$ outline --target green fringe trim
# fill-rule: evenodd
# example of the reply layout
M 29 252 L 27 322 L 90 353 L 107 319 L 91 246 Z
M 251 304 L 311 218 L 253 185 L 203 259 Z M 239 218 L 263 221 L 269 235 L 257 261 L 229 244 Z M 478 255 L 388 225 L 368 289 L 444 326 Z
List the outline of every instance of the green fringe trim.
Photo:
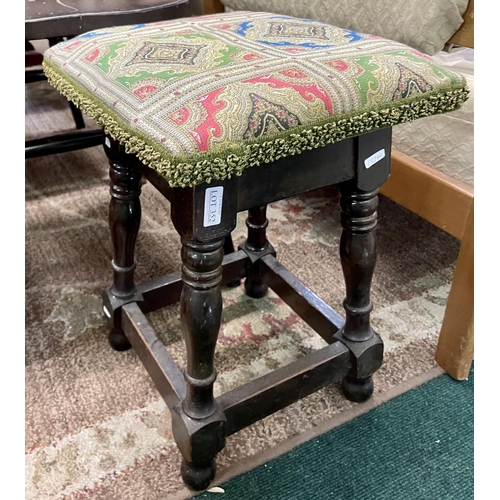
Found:
M 469 91 L 465 83 L 433 92 L 388 103 L 383 107 L 329 118 L 279 133 L 274 136 L 237 143 L 215 151 L 183 156 L 172 155 L 145 135 L 132 129 L 110 109 L 104 107 L 86 90 L 46 59 L 43 63 L 44 71 L 50 84 L 103 128 L 105 133 L 124 146 L 126 152 L 137 156 L 140 161 L 163 176 L 171 187 L 188 187 L 241 175 L 244 169 L 264 163 L 273 162 L 281 158 L 324 146 L 372 131 L 459 108 L 468 99 Z

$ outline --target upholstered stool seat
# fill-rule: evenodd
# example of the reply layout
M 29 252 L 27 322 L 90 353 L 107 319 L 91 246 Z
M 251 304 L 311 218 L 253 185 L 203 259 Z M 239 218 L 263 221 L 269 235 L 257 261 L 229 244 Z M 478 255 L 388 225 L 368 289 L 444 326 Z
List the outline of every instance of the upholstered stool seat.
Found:
M 215 475 L 214 457 L 224 447 L 225 437 L 333 381 L 341 380 L 345 396 L 354 401 L 365 401 L 373 392 L 372 374 L 382 365 L 383 342 L 370 326 L 370 285 L 375 263 L 375 227 L 378 189 L 390 175 L 391 126 L 455 109 L 468 98 L 465 78 L 436 65 L 430 58 L 400 43 L 318 22 L 266 13 L 237 12 L 98 30 L 59 44 L 45 52 L 44 69 L 50 83 L 104 128 L 111 181 L 110 225 L 114 251 L 112 284 L 104 292 L 104 309 L 112 327 L 110 342 L 117 349 L 135 348 L 171 411 L 174 437 L 184 458 L 181 470 L 185 482 L 196 489 L 206 488 Z M 212 390 L 216 375 L 213 360 L 222 311 L 221 285 L 245 279 L 245 293 L 259 299 L 270 287 L 328 342 L 329 346 L 216 399 Z M 334 311 L 280 264 L 266 236 L 266 204 L 334 183 L 340 186 L 342 234 L 339 250 L 346 283 L 345 318 Z M 135 285 L 134 280 L 134 249 L 141 213 L 139 198 L 143 175 L 171 202 L 171 219 L 182 240 L 182 273 Z M 187 355 L 187 366 L 182 374 L 158 339 L 144 314 L 179 300 Z M 235 251 L 229 238 L 239 211 L 248 210 L 248 239 Z
M 51 83 L 67 97 L 104 127 L 106 132 L 166 179 L 171 186 L 190 186 L 240 173 L 246 168 L 377 129 L 456 108 L 466 98 L 465 81 L 462 77 L 438 67 L 429 58 L 401 44 L 320 23 L 264 13 L 239 12 L 227 14 L 94 31 L 58 45 L 46 55 L 45 70 Z

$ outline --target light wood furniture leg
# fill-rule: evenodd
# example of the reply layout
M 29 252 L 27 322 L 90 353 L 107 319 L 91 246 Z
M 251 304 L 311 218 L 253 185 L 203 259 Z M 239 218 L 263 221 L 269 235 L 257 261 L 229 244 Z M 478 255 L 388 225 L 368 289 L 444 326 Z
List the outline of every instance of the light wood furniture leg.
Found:
M 203 12 L 205 15 L 217 13 L 224 12 L 224 5 L 218 0 L 203 0 Z
M 393 150 L 391 173 L 389 180 L 381 187 L 380 193 L 462 241 L 462 245 L 457 262 L 436 352 L 436 362 L 452 377 L 458 380 L 467 378 L 473 355 L 473 300 L 474 296 L 473 279 L 473 215 L 474 189 L 470 186 L 441 173 L 398 151 Z
M 463 380 L 468 377 L 474 353 L 474 210 L 473 204 L 468 218 L 462 243 L 448 300 L 440 334 L 435 358 L 438 363 L 449 375 L 458 380 Z

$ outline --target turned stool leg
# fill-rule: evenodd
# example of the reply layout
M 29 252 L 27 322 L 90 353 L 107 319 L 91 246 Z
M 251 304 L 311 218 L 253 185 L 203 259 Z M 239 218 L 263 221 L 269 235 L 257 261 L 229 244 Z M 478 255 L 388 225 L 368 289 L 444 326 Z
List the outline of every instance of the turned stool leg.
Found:
M 110 292 L 114 296 L 120 299 L 126 299 L 134 296 L 136 289 L 134 281 L 134 251 L 141 218 L 141 207 L 139 198 L 141 191 L 141 180 L 142 174 L 134 168 L 128 165 L 118 163 L 113 157 L 113 151 L 105 148 L 108 155 L 110 166 L 110 189 L 111 199 L 109 209 L 109 224 L 113 248 L 113 258 L 112 262 L 113 274 L 113 281 Z M 121 329 L 120 314 L 113 314 L 113 325 L 109 335 L 109 342 L 114 349 L 121 351 L 129 349 L 131 345 Z
M 341 339 L 351 348 L 353 359 L 351 371 L 343 380 L 342 387 L 347 399 L 358 402 L 367 400 L 373 392 L 372 374 L 378 369 L 382 361 L 383 347 L 381 340 L 371 327 L 369 318 L 372 307 L 370 296 L 370 287 L 375 265 L 376 255 L 374 230 L 377 222 L 378 190 L 367 192 L 358 191 L 353 183 L 349 182 L 341 185 L 340 190 L 341 222 L 343 229 L 340 242 L 340 255 L 346 287 L 346 297 L 343 304 L 346 312 L 346 321 L 341 333 Z
M 183 457 L 181 472 L 184 482 L 193 489 L 200 490 L 206 489 L 215 476 L 215 456 L 224 447 L 226 420 L 224 414 L 218 407 L 213 395 L 213 385 L 217 375 L 214 366 L 214 354 L 222 316 L 222 297 L 220 284 L 222 279 L 223 239 L 214 242 L 204 243 L 191 239 L 182 238 L 182 266 L 183 288 L 180 300 L 181 323 L 187 352 L 187 363 L 184 375 L 186 382 L 186 396 L 173 412 L 173 433 Z
M 224 240 L 223 248 L 224 254 L 224 255 L 228 255 L 235 252 L 235 249 L 233 240 L 231 234 L 229 234 Z M 239 286 L 240 285 L 240 281 L 239 279 L 228 283 L 225 285 L 229 288 L 234 288 Z
M 224 240 L 223 247 L 224 255 L 227 255 L 233 253 L 235 250 L 233 241 L 231 235 L 228 235 Z
M 266 233 L 266 229 L 268 225 L 266 214 L 267 205 L 256 207 L 249 210 L 246 225 L 248 229 L 248 234 L 247 238 L 241 247 L 245 250 L 252 253 L 257 253 L 262 252 L 268 248 L 270 244 L 267 239 Z M 248 266 L 246 273 L 246 277 L 244 285 L 245 292 L 249 297 L 256 298 L 262 298 L 267 294 L 268 286 L 262 279 L 261 269 L 259 259 Z

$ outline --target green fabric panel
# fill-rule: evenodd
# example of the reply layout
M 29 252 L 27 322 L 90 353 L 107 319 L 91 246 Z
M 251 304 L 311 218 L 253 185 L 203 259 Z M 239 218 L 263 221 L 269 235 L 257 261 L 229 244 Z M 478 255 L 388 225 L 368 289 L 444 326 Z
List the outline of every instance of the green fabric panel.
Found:
M 364 500 L 468 500 L 474 498 L 474 367 L 467 381 L 455 381 L 445 374 L 401 395 L 327 433 L 320 436 L 259 467 L 222 484 L 225 494 L 218 496 L 226 500 L 303 500 L 307 499 Z M 197 500 L 217 498 L 216 494 L 205 492 L 196 496 Z

